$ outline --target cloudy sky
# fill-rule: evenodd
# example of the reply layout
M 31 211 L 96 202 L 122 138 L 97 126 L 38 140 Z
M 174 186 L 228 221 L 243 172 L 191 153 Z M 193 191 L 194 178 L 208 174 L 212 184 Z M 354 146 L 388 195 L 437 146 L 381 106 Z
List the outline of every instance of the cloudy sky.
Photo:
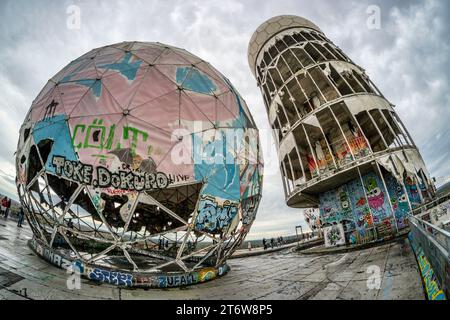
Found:
M 268 124 L 262 98 L 247 63 L 247 48 L 249 39 L 258 26 L 272 16 L 283 14 L 299 15 L 309 19 L 315 23 L 358 64 L 362 66 L 388 99 L 397 106 L 397 110 L 420 150 L 431 174 L 441 184 L 450 180 L 450 94 L 449 90 L 450 52 L 450 1 L 444 0 L 369 0 L 365 1 L 337 0 L 312 1 L 308 0 L 240 1 L 193 1 L 189 0 L 171 1 L 2 1 L 0 7 L 0 191 L 14 196 L 14 152 L 17 144 L 19 128 L 30 105 L 47 80 L 72 60 L 93 48 L 124 41 L 156 41 L 184 48 L 209 62 L 229 78 L 247 102 L 261 131 L 268 131 Z M 269 142 L 263 145 L 266 165 L 263 198 L 250 238 L 266 236 L 295 234 L 295 225 L 304 224 L 301 211 L 288 208 L 285 204 L 275 150 Z M 71 14 L 66 12 L 71 4 L 80 7 L 80 29 L 71 29 L 66 26 Z M 372 18 L 374 4 L 380 9 L 380 29 L 369 28 L 366 22 Z

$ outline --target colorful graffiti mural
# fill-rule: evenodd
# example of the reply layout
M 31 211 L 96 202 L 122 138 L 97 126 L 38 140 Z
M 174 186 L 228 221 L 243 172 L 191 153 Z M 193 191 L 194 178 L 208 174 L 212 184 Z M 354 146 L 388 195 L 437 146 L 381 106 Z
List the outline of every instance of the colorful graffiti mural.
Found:
M 386 218 L 392 215 L 387 194 L 384 188 L 383 183 L 378 175 L 373 172 L 366 174 L 362 177 L 367 196 L 368 202 L 372 215 L 375 224 L 379 224 Z
M 349 192 L 350 198 L 350 202 L 355 216 L 356 226 L 357 230 L 363 234 L 365 229 L 369 228 L 373 226 L 373 222 L 371 213 L 368 205 L 363 187 L 361 183 L 360 179 L 355 179 L 346 184 Z
M 323 225 L 337 222 L 341 221 L 341 217 L 336 192 L 335 190 L 331 190 L 320 195 L 319 200 L 320 198 L 320 204 L 321 220 Z
M 407 215 L 410 210 L 407 195 L 403 187 L 392 175 L 388 174 L 384 174 L 384 177 L 391 201 L 391 205 L 394 211 L 396 221 L 398 229 L 402 229 L 408 226 L 407 219 Z
M 416 183 L 416 179 L 413 175 L 409 174 L 406 174 L 404 178 L 404 184 L 408 194 L 412 208 L 416 208 L 417 207 L 422 203 L 419 191 Z
M 420 202 L 413 178 L 409 178 L 409 185 L 406 185 L 406 193 L 404 186 L 393 176 L 382 168 L 383 177 L 386 184 L 386 189 L 380 176 L 374 172 L 370 172 L 364 175 L 360 178 L 354 179 L 336 188 L 323 193 L 319 195 L 321 223 L 325 226 L 339 223 L 343 224 L 347 243 L 364 243 L 377 236 L 370 229 L 375 226 L 378 236 L 386 236 L 391 235 L 394 231 L 403 229 L 408 226 L 407 218 L 407 214 L 410 210 L 409 202 L 421 203 Z
M 423 279 L 424 287 L 428 300 L 446 300 L 446 297 L 444 291 L 440 289 L 436 276 L 423 250 L 414 240 L 412 233 L 411 232 L 408 236 L 409 239 L 416 256 L 422 278 Z

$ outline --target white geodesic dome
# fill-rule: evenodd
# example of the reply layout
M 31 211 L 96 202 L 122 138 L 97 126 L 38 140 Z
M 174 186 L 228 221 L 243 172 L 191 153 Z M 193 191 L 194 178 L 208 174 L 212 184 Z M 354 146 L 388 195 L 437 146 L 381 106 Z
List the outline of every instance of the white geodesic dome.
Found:
M 34 101 L 21 128 L 16 158 L 18 191 L 35 237 L 31 245 L 38 254 L 63 268 L 74 262 L 88 278 L 117 284 L 159 286 L 169 283 L 176 285 L 173 275 L 190 276 L 177 284 L 181 285 L 207 280 L 221 273 L 226 260 L 242 242 L 254 219 L 261 195 L 263 165 L 257 129 L 245 102 L 228 80 L 208 63 L 184 50 L 158 43 L 125 42 L 94 49 L 68 64 L 49 81 Z M 127 276 L 119 277 L 113 272 L 121 272 Z M 61 257 L 55 261 L 55 254 Z

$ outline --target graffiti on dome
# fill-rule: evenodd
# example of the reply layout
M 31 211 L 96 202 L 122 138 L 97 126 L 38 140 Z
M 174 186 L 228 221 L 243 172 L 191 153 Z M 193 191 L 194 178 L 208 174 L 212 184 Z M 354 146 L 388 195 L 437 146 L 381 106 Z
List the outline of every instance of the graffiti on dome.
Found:
M 138 191 L 156 189 L 165 189 L 169 184 L 169 180 L 166 174 L 162 172 L 152 173 L 127 171 L 111 172 L 106 168 L 98 165 L 94 173 L 94 166 L 77 161 L 68 160 L 63 156 L 59 156 L 55 155 L 53 158 L 52 163 L 58 176 L 63 176 L 70 180 L 86 185 L 90 185 L 94 187 L 107 188 L 111 187 L 118 189 L 132 191 Z

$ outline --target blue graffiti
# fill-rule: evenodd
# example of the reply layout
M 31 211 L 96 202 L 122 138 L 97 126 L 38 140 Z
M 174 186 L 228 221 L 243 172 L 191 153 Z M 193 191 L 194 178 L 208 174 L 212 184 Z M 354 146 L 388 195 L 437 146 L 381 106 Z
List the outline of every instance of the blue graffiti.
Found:
M 407 226 L 406 219 L 407 215 L 409 211 L 409 206 L 407 196 L 402 186 L 398 183 L 396 179 L 390 175 L 385 175 L 384 177 L 391 201 L 391 204 L 394 211 L 397 225 L 399 229 L 405 228 Z
M 212 94 L 217 88 L 212 79 L 205 74 L 200 71 L 196 68 L 192 67 L 178 67 L 176 71 L 176 83 L 186 89 L 196 92 L 206 94 Z
M 356 223 L 356 227 L 361 235 L 364 234 L 364 229 L 370 227 L 371 216 L 370 211 L 365 195 L 363 187 L 360 181 L 360 179 L 356 179 L 349 182 L 347 185 L 348 193 L 349 191 L 350 200 L 355 217 Z
M 240 197 L 240 187 L 239 164 L 234 161 L 235 157 L 229 150 L 230 143 L 228 143 L 224 132 L 218 132 L 221 138 L 208 142 L 203 145 L 201 136 L 192 134 L 194 158 L 195 162 L 194 169 L 194 174 L 196 181 L 205 180 L 205 185 L 201 192 L 201 195 L 210 195 L 224 199 L 234 201 L 239 201 Z
M 141 64 L 142 64 L 142 60 L 138 60 L 134 62 L 130 62 L 132 54 L 128 52 L 124 56 L 122 61 L 114 63 L 106 64 L 97 66 L 98 69 L 114 70 L 119 71 L 119 73 L 131 81 L 134 80 Z M 92 91 L 93 95 L 97 98 L 101 96 L 102 88 L 102 84 L 101 79 L 87 78 L 78 79 L 72 80 L 86 68 L 86 64 L 81 64 L 81 65 L 60 81 L 60 83 L 66 83 L 71 82 L 88 87 Z
M 332 190 L 321 194 L 319 197 L 320 205 L 320 211 L 323 223 L 332 223 L 336 222 L 337 223 L 341 221 L 341 216 L 336 195 L 336 191 Z
M 129 80 L 134 80 L 136 76 L 138 70 L 142 62 L 142 60 L 138 60 L 134 62 L 130 62 L 132 55 L 129 51 L 124 57 L 123 60 L 117 63 L 106 64 L 98 66 L 98 68 L 115 70 L 117 71 L 124 76 Z
M 339 223 L 343 222 L 347 232 L 352 231 L 356 229 L 359 234 L 363 234 L 365 229 L 371 227 L 372 223 L 379 224 L 392 216 L 392 212 L 389 203 L 387 193 L 380 178 L 373 171 L 362 177 L 364 184 L 360 183 L 360 179 L 355 179 L 348 182 L 335 189 L 323 193 L 319 195 L 320 207 L 320 212 L 322 223 Z M 405 196 L 401 194 L 394 198 L 399 200 L 396 203 L 398 210 L 405 210 Z M 400 224 L 404 220 L 396 220 Z M 392 187 L 392 189 L 397 191 L 397 188 Z M 392 195 L 389 187 L 389 195 Z
M 72 145 L 70 132 L 65 115 L 59 115 L 45 119 L 36 123 L 32 134 L 36 145 L 45 139 L 49 139 L 54 142 L 45 164 L 46 171 L 55 173 L 55 169 L 52 163 L 53 156 L 56 155 L 61 156 L 66 158 L 66 160 L 77 161 L 78 159 Z
M 91 90 L 95 97 L 100 97 L 101 95 L 102 88 L 102 84 L 100 79 L 85 79 L 87 78 L 77 79 L 73 80 L 73 78 L 77 76 L 79 74 L 85 69 L 86 65 L 82 64 L 81 65 L 66 76 L 59 82 L 62 83 L 73 83 L 81 85 L 87 87 Z
M 419 192 L 417 187 L 415 178 L 411 175 L 407 175 L 404 179 L 405 188 L 406 188 L 411 205 L 414 208 L 420 205 L 421 204 L 421 200 Z
M 238 212 L 236 205 L 228 203 L 224 203 L 222 206 L 217 204 L 213 199 L 209 198 L 205 198 L 200 200 L 197 219 L 196 220 L 195 228 L 198 230 L 203 230 L 211 232 L 218 230 L 221 230 L 229 225 Z
M 239 125 L 245 128 L 256 128 L 256 126 L 251 116 L 246 113 L 240 96 L 238 92 L 227 78 L 223 77 L 223 79 L 228 85 L 231 91 L 235 96 L 237 104 L 239 108 L 239 114 L 238 118 L 234 121 L 233 126 L 238 127 Z
M 119 272 L 113 272 L 111 271 L 94 268 L 88 275 L 89 279 L 102 282 L 116 285 L 121 286 L 126 286 L 131 287 L 132 285 L 133 276 L 130 274 L 123 273 Z

